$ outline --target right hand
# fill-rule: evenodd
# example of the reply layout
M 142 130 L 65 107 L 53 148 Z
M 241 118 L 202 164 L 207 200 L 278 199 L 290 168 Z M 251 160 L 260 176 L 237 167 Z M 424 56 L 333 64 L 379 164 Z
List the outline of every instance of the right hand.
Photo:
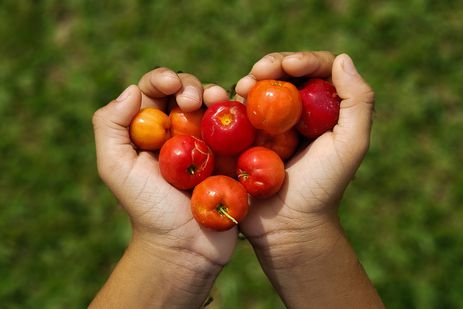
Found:
M 233 251 L 237 236 L 237 228 L 220 233 L 201 228 L 193 218 L 190 208 L 189 194 L 176 189 L 166 182 L 160 174 L 156 154 L 135 149 L 131 142 L 128 127 L 135 114 L 143 107 L 153 106 L 163 109 L 169 99 L 173 98 L 184 111 L 198 109 L 203 102 L 203 88 L 199 80 L 193 75 L 184 73 L 178 74 L 167 68 L 157 68 L 143 76 L 137 87 L 133 85 L 127 88 L 120 97 L 96 111 L 93 118 L 97 155 L 97 163 L 100 176 L 117 198 L 129 216 L 133 227 L 133 240 L 155 250 L 161 249 L 172 254 L 179 263 L 194 264 L 195 259 L 220 267 L 227 262 Z M 204 98 L 227 98 L 226 92 L 218 86 L 210 85 L 204 91 Z M 182 255 L 187 255 L 182 260 Z

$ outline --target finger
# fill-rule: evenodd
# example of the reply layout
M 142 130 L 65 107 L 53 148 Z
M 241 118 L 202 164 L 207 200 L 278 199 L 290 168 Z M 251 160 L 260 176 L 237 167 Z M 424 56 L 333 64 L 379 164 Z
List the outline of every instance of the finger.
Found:
M 143 75 L 138 84 L 139 87 L 142 92 L 142 107 L 157 107 L 162 109 L 165 107 L 166 97 L 175 93 L 181 89 L 182 85 L 180 77 L 173 71 L 165 67 L 159 67 Z
M 244 99 L 246 98 L 238 94 L 235 94 L 234 98 L 232 99 L 234 100 L 242 103 L 245 104 L 246 99 Z
M 257 80 L 256 79 L 252 74 L 248 74 L 248 75 L 240 79 L 237 83 L 235 87 L 235 93 L 241 97 L 247 97 L 247 95 L 250 90 L 255 84 Z
M 284 73 L 290 76 L 295 77 L 300 77 L 304 76 L 326 78 L 330 76 L 331 74 L 333 62 L 335 57 L 332 53 L 324 51 L 315 52 L 307 51 L 302 52 L 297 52 L 287 55 L 282 59 L 282 63 L 281 65 Z
M 152 98 L 147 96 L 143 93 L 141 93 L 141 108 L 152 107 L 165 111 L 166 110 L 166 106 L 168 102 L 168 98 L 167 97 L 159 98 Z
M 168 68 L 161 67 L 153 70 L 145 74 L 140 80 L 138 85 L 141 91 L 147 96 L 153 98 L 161 98 L 166 96 L 171 95 L 180 90 L 182 86 L 180 77 L 173 71 Z
M 137 154 L 131 144 L 128 128 L 132 119 L 140 109 L 141 101 L 141 92 L 137 86 L 131 85 L 115 100 L 106 105 L 95 112 L 92 120 L 94 129 L 96 148 L 98 170 L 102 179 L 110 185 L 111 179 L 117 179 L 117 177 L 109 177 L 114 173 L 119 173 L 128 168 Z
M 268 54 L 262 58 L 254 64 L 251 70 L 251 74 L 258 80 L 269 79 L 275 79 L 284 78 L 286 75 L 282 67 L 282 62 L 285 56 L 292 54 L 288 52 L 276 52 Z
M 374 102 L 374 92 L 358 73 L 350 57 L 345 54 L 341 54 L 334 59 L 332 78 L 338 94 L 342 100 L 340 108 L 339 120 L 333 131 L 335 135 L 335 139 L 341 146 L 350 147 L 352 153 L 361 159 L 368 149 L 371 127 Z
M 245 98 L 249 91 L 255 84 L 257 80 L 268 79 L 283 79 L 289 77 L 303 77 L 301 76 L 328 78 L 331 74 L 334 57 L 332 53 L 325 51 L 306 51 L 302 52 L 288 52 L 272 53 L 265 56 L 254 65 L 250 74 L 239 80 L 235 89 L 237 94 Z
M 226 90 L 220 86 L 215 84 L 206 84 L 208 85 L 204 85 L 203 98 L 205 105 L 209 107 L 210 106 L 217 102 L 221 101 L 225 101 L 229 99 L 229 96 Z
M 179 106 L 183 111 L 188 112 L 196 110 L 200 108 L 202 104 L 202 93 L 203 91 L 201 82 L 197 79 L 194 75 L 186 73 L 181 73 L 177 76 L 179 76 L 181 83 L 181 88 L 175 93 L 176 101 Z
M 291 54 L 290 52 L 274 52 L 266 55 L 254 64 L 252 68 L 250 73 L 246 76 L 240 79 L 235 87 L 235 91 L 240 97 L 245 98 L 250 90 L 255 84 L 257 80 L 272 79 L 277 79 L 285 77 L 285 74 L 282 67 L 282 61 L 284 57 Z

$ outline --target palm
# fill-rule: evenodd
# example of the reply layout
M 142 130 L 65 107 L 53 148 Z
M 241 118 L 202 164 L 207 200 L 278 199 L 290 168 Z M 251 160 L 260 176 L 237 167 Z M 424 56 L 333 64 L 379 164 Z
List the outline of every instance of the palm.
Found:
M 287 164 L 287 178 L 281 191 L 274 198 L 263 200 L 253 200 L 251 209 L 246 219 L 240 227 L 243 233 L 251 238 L 269 234 L 275 231 L 303 228 L 308 223 L 306 218 L 312 214 L 326 213 L 333 209 L 347 184 L 349 178 L 346 174 L 337 149 L 340 147 L 335 139 L 335 133 L 330 132 L 321 136 L 301 152 Z
M 230 256 L 237 238 L 236 228 L 225 232 L 220 233 L 201 228 L 193 218 L 190 208 L 190 194 L 186 192 L 177 190 L 165 181 L 160 174 L 157 160 L 151 153 L 141 152 L 134 161 L 124 186 L 130 190 L 124 190 L 124 204 L 136 229 L 151 235 L 175 240 L 175 248 L 185 249 L 202 255 L 219 263 L 225 263 Z

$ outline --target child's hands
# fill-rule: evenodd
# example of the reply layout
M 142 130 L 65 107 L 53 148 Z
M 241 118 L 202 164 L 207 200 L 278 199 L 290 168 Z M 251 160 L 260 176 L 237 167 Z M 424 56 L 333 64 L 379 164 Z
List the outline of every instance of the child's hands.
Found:
M 339 224 L 337 213 L 338 204 L 346 187 L 353 177 L 368 148 L 374 97 L 371 88 L 363 81 L 347 55 L 334 56 L 327 52 L 299 53 L 276 53 L 268 55 L 255 64 L 250 74 L 239 81 L 236 88 L 237 94 L 245 99 L 248 92 L 257 79 L 276 79 L 301 76 L 331 78 L 342 100 L 339 121 L 333 130 L 322 135 L 288 164 L 286 182 L 278 195 L 270 199 L 253 201 L 247 217 L 239 226 L 254 247 L 263 269 L 288 307 L 343 307 L 383 308 L 382 303 L 361 267 Z M 157 158 L 153 153 L 135 150 L 131 143 L 128 128 L 132 118 L 142 107 L 155 106 L 164 109 L 170 99 L 175 99 L 182 109 L 188 111 L 198 109 L 204 100 L 206 106 L 229 97 L 220 86 L 208 85 L 204 90 L 197 78 L 189 74 L 177 74 L 166 68 L 158 68 L 144 75 L 137 86 L 130 86 L 118 98 L 96 112 L 93 117 L 99 173 L 129 215 L 133 226 L 133 238 L 128 248 L 103 288 L 92 303 L 90 307 L 167 307 L 171 308 L 200 307 L 222 266 L 229 260 L 237 239 L 237 228 L 222 232 L 202 229 L 193 218 L 190 209 L 190 196 L 169 185 L 160 175 Z

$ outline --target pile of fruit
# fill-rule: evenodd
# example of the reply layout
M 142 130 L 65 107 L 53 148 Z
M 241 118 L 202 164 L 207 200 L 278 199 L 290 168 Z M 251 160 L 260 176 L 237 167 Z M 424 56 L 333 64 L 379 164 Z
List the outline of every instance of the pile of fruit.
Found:
M 329 82 L 321 79 L 310 79 L 304 81 L 262 80 L 257 82 L 248 95 L 245 104 L 233 100 L 214 103 L 209 107 L 190 112 L 184 112 L 177 106 L 172 107 L 168 114 L 158 109 L 152 108 L 142 109 L 133 119 L 130 126 L 130 136 L 133 143 L 138 149 L 146 151 L 159 151 L 159 166 L 161 174 L 168 183 L 180 190 L 192 190 L 191 205 L 193 216 L 202 226 L 220 231 L 230 229 L 241 221 L 246 215 L 249 205 L 249 196 L 257 198 L 268 198 L 279 192 L 285 180 L 285 163 L 296 153 L 299 146 L 305 141 L 311 141 L 332 128 L 337 124 L 339 114 L 340 100 L 333 85 Z

